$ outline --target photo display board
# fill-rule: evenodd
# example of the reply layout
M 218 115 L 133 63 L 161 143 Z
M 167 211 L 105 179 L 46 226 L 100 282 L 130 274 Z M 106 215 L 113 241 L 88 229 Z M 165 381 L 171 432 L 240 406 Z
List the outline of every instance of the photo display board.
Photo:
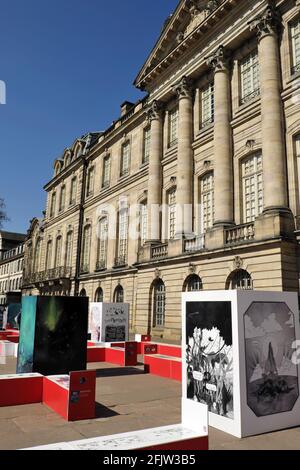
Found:
M 239 437 L 265 433 L 300 425 L 299 372 L 300 353 L 296 350 L 300 345 L 298 296 L 294 293 L 242 291 L 203 291 L 183 294 L 183 348 L 185 352 L 183 360 L 183 395 L 188 400 L 198 403 L 207 404 L 209 411 L 209 422 L 211 426 Z
M 105 342 L 109 343 L 118 342 L 124 342 L 129 340 L 129 304 L 119 303 L 90 303 L 89 324 L 89 332 L 91 335 L 91 341 L 96 343 Z

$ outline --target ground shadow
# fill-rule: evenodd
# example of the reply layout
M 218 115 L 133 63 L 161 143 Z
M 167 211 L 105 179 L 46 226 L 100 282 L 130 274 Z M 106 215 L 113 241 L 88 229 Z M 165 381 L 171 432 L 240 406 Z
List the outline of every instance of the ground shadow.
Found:
M 97 402 L 95 404 L 95 417 L 96 419 L 103 418 L 109 418 L 117 416 L 120 414 L 107 407 Z
M 96 376 L 97 378 L 106 377 L 129 376 L 134 375 L 144 375 L 145 373 L 144 369 L 140 369 L 132 367 L 122 367 L 118 368 L 110 368 L 100 369 L 96 370 Z

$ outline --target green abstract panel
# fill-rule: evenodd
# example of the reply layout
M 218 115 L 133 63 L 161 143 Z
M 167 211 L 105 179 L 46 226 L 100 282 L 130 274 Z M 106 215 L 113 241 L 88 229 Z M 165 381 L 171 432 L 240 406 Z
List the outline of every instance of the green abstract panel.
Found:
M 33 368 L 33 361 L 34 349 L 35 335 L 36 313 L 37 301 L 37 297 L 23 297 L 22 302 L 22 313 L 21 322 L 20 337 L 18 353 L 17 373 L 27 373 L 32 372 Z

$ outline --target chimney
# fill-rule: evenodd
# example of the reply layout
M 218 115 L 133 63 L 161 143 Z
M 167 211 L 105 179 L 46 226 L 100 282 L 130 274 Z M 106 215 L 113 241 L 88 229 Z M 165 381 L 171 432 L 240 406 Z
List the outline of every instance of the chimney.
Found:
M 132 108 L 133 106 L 134 108 L 134 103 L 133 103 L 126 101 L 125 102 L 121 104 L 121 117 L 122 117 L 128 113 Z

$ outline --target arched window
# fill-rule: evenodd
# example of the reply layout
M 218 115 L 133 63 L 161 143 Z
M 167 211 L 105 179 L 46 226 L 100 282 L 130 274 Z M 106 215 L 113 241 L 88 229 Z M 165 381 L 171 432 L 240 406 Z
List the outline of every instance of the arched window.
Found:
M 228 278 L 226 284 L 226 289 L 229 290 L 252 290 L 253 288 L 253 282 L 251 276 L 247 271 L 240 269 L 233 271 Z
M 80 297 L 87 297 L 87 294 L 85 289 L 82 289 L 80 292 Z
M 184 285 L 183 291 L 186 292 L 192 292 L 201 291 L 203 288 L 202 280 L 201 279 L 198 275 L 194 274 L 188 277 L 185 282 Z
M 97 302 L 102 303 L 104 298 L 103 289 L 100 287 L 96 290 L 95 295 L 95 302 Z
M 120 285 L 118 286 L 117 286 L 114 292 L 114 303 L 124 303 L 124 290 L 122 286 Z
M 153 327 L 163 327 L 165 324 L 165 313 L 166 295 L 166 291 L 164 282 L 160 279 L 155 282 L 153 290 Z

